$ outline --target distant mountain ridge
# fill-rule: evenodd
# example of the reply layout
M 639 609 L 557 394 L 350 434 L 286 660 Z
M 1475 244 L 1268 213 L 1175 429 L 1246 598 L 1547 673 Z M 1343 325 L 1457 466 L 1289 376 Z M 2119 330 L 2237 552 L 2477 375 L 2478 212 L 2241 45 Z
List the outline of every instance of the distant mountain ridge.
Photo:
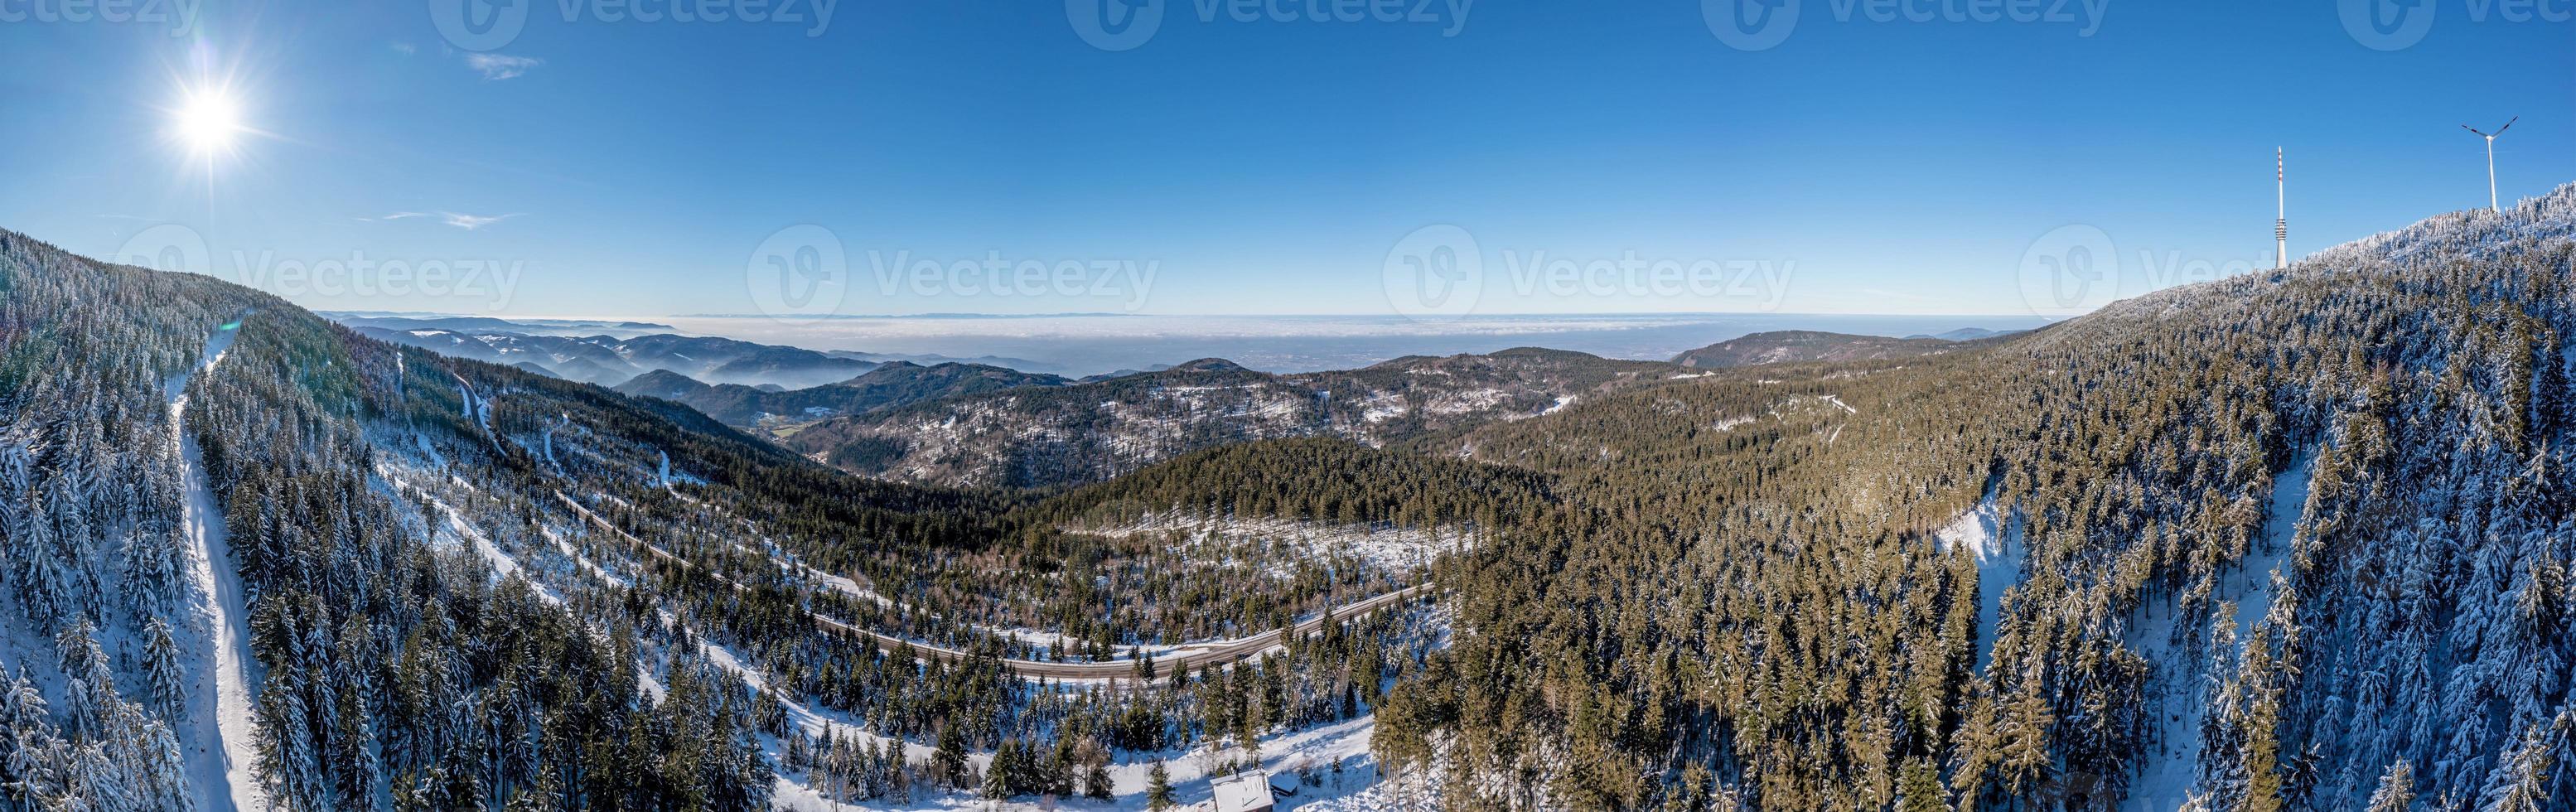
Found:
M 1681 353 L 1672 362 L 1688 367 L 1708 369 L 1794 362 L 1831 362 L 1885 359 L 1946 353 L 1955 350 L 1962 340 L 1938 337 L 1893 338 L 1814 331 L 1796 330 L 1754 333 Z M 1981 338 L 2002 334 L 1973 327 L 1941 335 L 1970 335 Z
M 581 335 L 605 332 L 677 332 L 673 326 L 652 322 L 610 319 L 506 319 L 497 317 L 367 311 L 321 311 L 318 315 L 352 328 L 365 327 L 406 330 L 424 329 L 469 332 L 511 332 L 541 335 Z
M 1909 339 L 1937 339 L 1951 341 L 1969 341 L 2013 335 L 2028 331 L 2024 330 L 1997 330 L 1974 327 L 1965 327 L 1932 334 L 1916 334 L 1905 337 Z
M 437 328 L 403 329 L 375 326 L 352 326 L 361 335 L 453 356 L 513 366 L 530 365 L 552 376 L 580 382 L 612 386 L 653 370 L 668 370 L 710 383 L 769 384 L 798 388 L 844 380 L 877 367 L 875 362 L 840 357 L 801 348 L 757 344 L 729 339 L 655 333 L 622 337 L 606 334 L 578 336 L 541 335 L 518 332 L 471 332 Z
M 1356 370 L 1275 376 L 1215 358 L 1103 381 L 951 395 L 824 422 L 846 443 L 797 456 L 685 409 L 547 376 L 524 345 L 507 367 L 376 342 L 273 296 L 209 277 L 98 264 L 0 229 L 0 640 L 8 646 L 12 807 L 186 809 L 246 789 L 255 808 L 360 809 L 434 793 L 440 806 L 784 807 L 867 783 L 850 765 L 885 764 L 899 809 L 1054 795 L 1080 749 L 1121 768 L 1110 804 L 1138 806 L 1138 771 L 1268 744 L 1279 761 L 1362 751 L 1392 787 L 1466 808 L 2576 810 L 2576 479 L 2576 185 L 2504 212 L 2461 211 L 2259 272 L 2145 294 L 2032 333 L 1908 359 L 1720 372 L 1543 349 L 1399 358 Z M 1380 575 L 1271 537 L 1220 546 L 1185 539 L 1329 523 L 1384 537 L 1423 533 L 1420 561 Z M 1402 583 L 1422 601 L 1418 639 L 1384 614 L 1311 637 L 1238 638 L 1277 620 L 1352 618 L 1334 598 Z M 1138 677 L 1102 701 L 1042 681 L 1071 657 Z M 910 395 L 986 372 L 888 364 L 853 378 Z M 792 395 L 654 369 L 624 383 L 686 397 L 720 389 Z M 1229 748 L 1184 741 L 1211 710 L 1252 726 Z M 1229 671 L 1183 659 L 1200 640 L 1256 643 Z M 1052 497 L 877 480 L 1046 486 L 1119 477 Z
M 498 363 L 569 380 L 613 386 L 650 371 L 665 370 L 711 384 L 734 383 L 792 389 L 839 382 L 893 360 L 932 365 L 952 362 L 1031 371 L 1043 365 L 1028 360 L 996 356 L 959 357 L 930 353 L 888 353 L 841 349 L 818 350 L 685 334 L 670 325 L 647 321 L 606 319 L 531 319 L 365 311 L 337 311 L 317 314 L 373 338 L 456 356 Z
M 1232 442 L 1285 437 L 1328 436 L 1381 445 L 1444 430 L 1552 412 L 1587 396 L 1660 382 L 1684 371 L 1665 362 L 1613 360 L 1571 351 L 1520 347 L 1483 355 L 1407 356 L 1357 370 L 1279 375 L 1254 371 L 1223 359 L 1199 359 L 1161 370 L 1059 386 L 1023 387 L 945 397 L 817 423 L 781 440 L 789 448 L 863 476 L 925 483 L 1043 487 L 1096 481 L 1189 451 Z
M 669 370 L 650 371 L 611 388 L 623 394 L 654 397 L 679 402 L 731 426 L 751 428 L 775 417 L 800 422 L 847 415 L 924 400 L 1026 386 L 1059 386 L 1071 382 L 1059 376 L 1023 372 L 999 367 L 951 362 L 926 366 L 906 361 L 893 361 L 845 381 L 785 391 L 768 391 L 738 384 L 707 384 Z

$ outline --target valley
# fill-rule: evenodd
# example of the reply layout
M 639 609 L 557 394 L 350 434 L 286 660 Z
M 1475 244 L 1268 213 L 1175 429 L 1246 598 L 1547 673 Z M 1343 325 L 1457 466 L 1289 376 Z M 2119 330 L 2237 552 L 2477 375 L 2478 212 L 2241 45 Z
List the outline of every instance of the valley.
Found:
M 1011 3 L 0 0 L 0 311 L 0 812 L 2576 812 L 2576 104 L 2567 0 L 2133 3 L 1711 1 L 1639 3 L 1077 0 Z
M 7 316 L 85 348 L 146 347 L 145 375 L 100 376 L 78 397 L 28 359 L 44 345 L 0 343 L 18 401 L 136 403 L 61 417 L 16 407 L 1 460 L 11 550 L 62 549 L 74 568 L 10 576 L 10 651 L 59 646 L 16 701 L 70 709 L 20 761 L 76 751 L 172 776 L 156 790 L 203 808 L 470 807 L 544 796 L 615 808 L 895 809 L 992 803 L 1110 809 L 1210 798 L 1211 781 L 1255 765 L 1306 791 L 1302 808 L 1744 806 L 1827 809 L 1913 801 L 2151 809 L 2272 797 L 2343 809 L 2404 780 L 2462 797 L 2503 798 L 2539 779 L 2570 694 L 2562 669 L 2568 495 L 2547 472 L 2565 455 L 2576 186 L 2506 215 L 2452 215 L 2320 255 L 2292 271 L 2161 292 L 2023 335 L 1894 341 L 1939 351 L 1773 359 L 1706 368 L 1533 349 L 1395 360 L 1353 371 L 1271 375 L 1215 360 L 1085 382 L 965 365 L 886 361 L 844 382 L 775 391 L 645 372 L 628 392 L 368 337 L 251 290 L 84 261 L 11 234 L 0 242 L 10 287 L 51 297 Z M 122 327 L 150 337 L 84 338 L 119 286 L 161 286 L 176 306 Z M 781 396 L 841 398 L 840 414 L 776 433 L 767 408 L 713 406 L 716 390 L 749 405 Z M 2463 737 L 2411 732 L 2479 713 L 2500 721 Z M 142 749 L 109 750 L 101 719 L 124 719 Z M 113 454 L 107 436 L 156 438 Z

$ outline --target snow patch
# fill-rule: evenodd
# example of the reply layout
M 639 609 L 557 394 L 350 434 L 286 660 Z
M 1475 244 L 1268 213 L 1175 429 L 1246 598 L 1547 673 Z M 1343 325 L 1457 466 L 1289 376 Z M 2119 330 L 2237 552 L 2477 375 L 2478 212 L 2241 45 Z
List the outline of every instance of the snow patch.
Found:
M 1100 528 L 1064 528 L 1074 532 L 1118 538 L 1140 535 L 1179 532 L 1195 540 L 1214 534 L 1219 541 L 1258 539 L 1284 541 L 1315 557 L 1345 552 L 1385 572 L 1403 572 L 1429 563 L 1436 555 L 1468 544 L 1472 533 L 1456 528 L 1433 531 L 1384 525 L 1342 525 L 1268 518 L 1231 518 L 1211 520 L 1183 513 L 1146 514 L 1135 522 Z
M 1979 601 L 1975 671 L 1982 674 L 1990 662 L 2000 623 L 2006 591 L 2020 583 L 2026 552 L 2018 522 L 2007 528 L 1991 493 L 1976 507 L 1935 532 L 1944 552 L 1965 546 L 1977 562 Z
M 2128 643 L 2156 667 L 2155 720 L 2159 728 L 2156 746 L 2143 756 L 2139 773 L 2122 808 L 2125 812 L 2153 812 L 2180 807 L 2194 792 L 2210 675 L 2202 673 L 2207 665 L 2197 652 L 2180 651 L 2172 642 L 2177 623 L 2206 621 L 2182 617 L 2170 596 L 2147 603 Z M 2269 609 L 2275 591 L 2275 573 L 2292 548 L 2296 529 L 2305 509 L 2314 467 L 2313 454 L 2298 458 L 2275 479 L 2263 531 L 2237 569 L 2221 577 L 2211 601 L 2235 601 L 2237 641 L 2240 648 Z

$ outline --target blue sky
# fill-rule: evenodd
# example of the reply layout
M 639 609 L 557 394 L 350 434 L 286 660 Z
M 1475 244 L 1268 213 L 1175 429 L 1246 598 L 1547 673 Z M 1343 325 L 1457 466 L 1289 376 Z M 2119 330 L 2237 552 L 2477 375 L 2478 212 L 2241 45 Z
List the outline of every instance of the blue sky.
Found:
M 1743 51 L 1716 35 L 1701 1 L 1432 4 L 1429 21 L 1313 21 L 1303 0 L 1245 22 L 1211 0 L 1162 0 L 1159 28 L 1127 51 L 1096 48 L 1075 27 L 1082 2 L 834 2 L 826 25 L 811 0 L 769 6 L 802 22 L 635 22 L 596 0 L 536 0 L 506 43 L 455 42 L 432 21 L 455 1 L 204 3 L 183 37 L 169 23 L 60 20 L 58 1 L 0 0 L 0 159 L 0 224 L 96 257 L 194 239 L 205 249 L 185 266 L 279 290 L 307 307 L 539 315 L 754 314 L 779 305 L 773 267 L 823 265 L 837 292 L 786 304 L 800 315 L 927 312 L 1382 313 L 1405 311 L 1395 278 L 1425 227 L 1456 226 L 1483 270 L 1470 313 L 1733 312 L 2027 314 L 2026 260 L 2073 224 L 2108 238 L 2128 289 L 2271 263 L 2272 148 L 2289 147 L 2292 255 L 2485 201 L 2482 144 L 2457 126 L 2522 119 L 2497 146 L 2506 201 L 2576 178 L 2576 0 L 2541 0 L 2526 20 L 2484 0 L 2420 0 L 2431 27 L 2365 43 L 2327 2 L 2068 2 L 2064 21 L 1965 20 L 1972 0 L 1909 3 L 1889 22 L 1846 0 L 1791 0 L 1800 16 L 1776 47 Z M 185 87 L 229 86 L 247 130 L 209 169 L 169 135 Z M 326 286 L 281 270 L 368 262 L 404 264 L 414 276 Z M 1628 258 L 1722 281 L 1678 288 L 1596 270 Z M 1538 259 L 1589 267 L 1552 289 Z M 1011 270 L 995 277 L 946 270 L 990 259 Z M 441 290 L 417 277 L 434 264 L 451 275 Z M 942 266 L 918 281 L 896 259 Z M 484 269 L 478 289 L 453 283 L 467 267 Z

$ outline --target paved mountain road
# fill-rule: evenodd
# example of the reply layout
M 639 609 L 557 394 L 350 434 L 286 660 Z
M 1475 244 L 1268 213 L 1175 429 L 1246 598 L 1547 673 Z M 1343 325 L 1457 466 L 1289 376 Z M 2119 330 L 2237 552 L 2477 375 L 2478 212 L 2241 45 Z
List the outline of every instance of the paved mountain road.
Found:
M 1197 669 L 1245 660 L 1279 644 L 1280 630 L 1273 629 L 1247 637 L 1182 645 L 1153 659 L 1157 675 L 1168 675 L 1175 668 Z M 1002 661 L 1021 676 L 1063 679 L 1118 679 L 1134 677 L 1133 661 L 1075 663 L 1012 659 Z M 969 659 L 969 653 L 863 629 L 824 616 L 808 613 L 820 628 L 840 635 L 870 638 L 889 651 L 908 644 L 917 656 L 948 662 Z M 1417 585 L 1334 607 L 1330 613 L 1295 624 L 1300 635 L 1320 629 L 1327 618 L 1337 621 L 1365 615 L 1399 603 L 1426 590 L 1429 585 Z M 694 565 L 613 525 L 568 496 L 557 491 L 557 498 L 586 520 L 626 541 L 631 547 L 686 568 Z M 835 579 L 826 581 L 839 590 L 862 599 L 874 599 Z M 736 590 L 748 588 L 728 581 Z

